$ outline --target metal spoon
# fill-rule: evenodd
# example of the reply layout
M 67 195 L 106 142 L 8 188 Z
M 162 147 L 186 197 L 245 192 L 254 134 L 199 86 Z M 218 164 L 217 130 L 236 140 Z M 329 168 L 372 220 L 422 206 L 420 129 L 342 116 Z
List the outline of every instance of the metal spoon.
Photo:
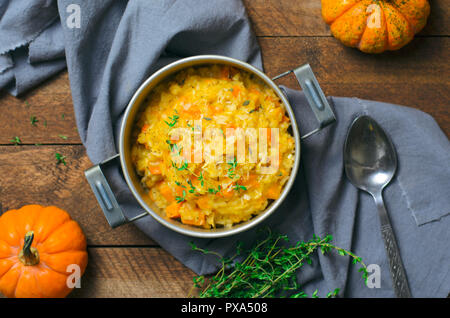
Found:
M 351 183 L 358 188 L 367 192 L 373 196 L 378 210 L 381 226 L 381 230 L 387 253 L 394 290 L 397 297 L 411 297 L 406 275 L 401 259 L 400 254 L 388 215 L 387 211 L 383 202 L 382 191 L 394 176 L 397 166 L 397 158 L 395 149 L 391 141 L 380 126 L 371 118 L 367 116 L 359 116 L 352 124 L 346 139 L 344 149 L 344 165 L 346 174 Z

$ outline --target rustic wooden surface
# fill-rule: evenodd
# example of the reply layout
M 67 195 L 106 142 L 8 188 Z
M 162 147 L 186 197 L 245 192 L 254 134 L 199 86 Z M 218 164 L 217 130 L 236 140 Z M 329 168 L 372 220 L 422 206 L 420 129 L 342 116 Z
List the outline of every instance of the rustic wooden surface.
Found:
M 91 165 L 79 138 L 76 127 L 67 72 L 63 72 L 17 99 L 0 91 L 0 206 L 2 211 L 32 203 L 53 204 L 65 209 L 79 222 L 88 238 L 90 262 L 82 283 L 82 288 L 74 291 L 71 297 L 185 297 L 189 291 L 194 274 L 131 224 L 114 230 L 110 229 L 84 177 L 83 171 Z M 244 0 L 245 4 L 262 49 L 265 70 L 268 75 L 273 76 L 304 63 L 310 63 L 325 93 L 334 96 L 352 96 L 410 106 L 426 112 L 433 116 L 446 134 L 450 137 L 450 68 L 448 63 L 450 55 L 450 2 L 446 0 L 433 0 L 430 20 L 425 29 L 406 47 L 398 51 L 377 55 L 368 55 L 341 45 L 332 37 L 320 14 L 320 0 Z M 56 164 L 55 151 L 65 155 L 67 166 Z M 17 135 L 23 143 L 17 147 L 9 141 Z M 285 79 L 281 83 L 295 87 L 294 79 Z M 30 124 L 30 116 L 35 116 L 38 120 L 35 127 Z

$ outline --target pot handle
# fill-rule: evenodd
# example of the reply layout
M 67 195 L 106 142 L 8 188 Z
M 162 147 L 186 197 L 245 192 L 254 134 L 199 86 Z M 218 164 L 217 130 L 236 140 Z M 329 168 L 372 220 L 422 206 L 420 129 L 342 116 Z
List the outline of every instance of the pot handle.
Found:
M 125 216 L 103 172 L 102 167 L 117 162 L 121 156 L 117 154 L 107 159 L 99 164 L 93 166 L 85 171 L 85 175 L 106 218 L 110 226 L 114 228 L 136 220 L 149 214 L 146 212 L 129 219 Z
M 306 64 L 295 69 L 288 71 L 277 76 L 272 79 L 273 81 L 290 74 L 290 73 L 294 73 L 298 82 L 299 83 L 316 118 L 319 123 L 319 127 L 301 137 L 301 139 L 305 139 L 319 131 L 323 128 L 335 122 L 336 118 L 334 113 L 325 96 L 309 64 Z

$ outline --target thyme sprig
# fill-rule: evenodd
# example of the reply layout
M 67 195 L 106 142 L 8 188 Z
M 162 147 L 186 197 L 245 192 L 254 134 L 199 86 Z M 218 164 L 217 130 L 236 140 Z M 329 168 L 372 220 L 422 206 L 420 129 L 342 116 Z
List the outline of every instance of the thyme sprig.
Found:
M 175 112 L 176 114 L 170 117 L 168 117 L 171 121 L 172 122 L 168 122 L 164 120 L 164 121 L 168 126 L 172 128 L 172 126 L 173 128 L 178 121 L 179 117 L 179 115 L 177 115 L 177 111 L 175 109 Z
M 182 190 L 182 196 L 178 196 L 176 197 L 176 201 L 177 203 L 181 203 L 181 202 L 185 201 L 186 197 L 186 191 L 184 190 Z
M 187 170 L 188 166 L 188 161 L 187 163 L 186 159 L 180 167 L 177 166 L 175 162 L 172 161 L 172 167 L 173 167 L 178 171 Z
M 168 138 L 166 141 L 167 145 L 168 144 L 170 152 L 173 152 L 174 146 L 176 146 L 176 144 L 172 143 Z
M 352 257 L 352 264 L 360 264 L 363 279 L 367 281 L 367 269 L 361 258 L 349 251 L 331 244 L 332 236 L 328 235 L 322 238 L 314 235 L 312 239 L 306 242 L 302 241 L 287 247 L 288 237 L 284 235 L 276 234 L 267 229 L 268 233 L 267 237 L 259 241 L 247 251 L 242 248 L 242 244 L 238 244 L 236 254 L 230 258 L 225 258 L 215 252 L 200 248 L 191 242 L 192 249 L 207 254 L 217 255 L 221 264 L 221 268 L 214 276 L 207 279 L 203 276 L 196 276 L 193 280 L 194 284 L 190 294 L 195 290 L 199 291 L 197 297 L 206 298 L 212 297 L 251 298 L 278 297 L 309 297 L 301 289 L 297 281 L 297 271 L 306 263 L 311 265 L 313 253 L 319 250 L 324 254 L 328 253 L 332 250 L 336 250 L 340 255 Z M 336 297 L 339 292 L 338 288 L 326 294 L 326 297 Z M 315 298 L 319 297 L 317 289 L 311 296 Z
M 221 185 L 218 185 L 217 189 L 212 188 L 208 188 L 208 192 L 212 194 L 216 194 L 222 190 L 222 189 Z
M 14 137 L 14 138 L 9 141 L 15 145 L 18 145 L 22 143 L 21 139 L 17 136 Z
M 233 161 L 227 163 L 231 166 L 228 168 L 227 175 L 230 179 L 233 179 L 235 176 L 235 170 L 237 166 L 237 159 L 235 156 L 233 160 Z
M 194 193 L 196 189 L 195 185 L 194 187 L 193 185 L 191 181 L 191 180 L 188 179 L 187 182 L 190 187 L 191 188 L 187 191 L 190 193 Z
M 233 187 L 233 188 L 235 191 L 240 192 L 240 190 L 244 190 L 244 191 L 248 189 L 244 186 L 239 184 L 238 183 L 237 181 L 236 183 Z
M 36 116 L 32 115 L 30 117 L 30 121 L 32 126 L 36 126 L 37 121 L 38 123 L 38 118 L 37 120 Z
M 200 181 L 202 188 L 204 185 L 204 181 L 203 172 L 201 172 L 198 178 L 198 180 Z
M 65 160 L 66 158 L 67 157 L 57 152 L 55 152 L 55 157 L 57 161 L 57 163 L 58 165 L 62 163 L 62 164 L 66 166 L 67 164 Z

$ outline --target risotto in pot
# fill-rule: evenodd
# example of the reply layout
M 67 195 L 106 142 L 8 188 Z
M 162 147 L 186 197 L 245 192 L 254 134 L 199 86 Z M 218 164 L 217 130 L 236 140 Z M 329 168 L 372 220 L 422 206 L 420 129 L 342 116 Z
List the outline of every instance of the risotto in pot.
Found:
M 279 197 L 294 165 L 295 142 L 290 130 L 290 121 L 280 100 L 274 91 L 254 75 L 226 65 L 211 65 L 185 69 L 177 73 L 154 88 L 147 98 L 137 119 L 132 136 L 132 161 L 144 187 L 148 190 L 149 197 L 163 212 L 167 218 L 176 219 L 185 224 L 204 228 L 229 227 L 248 220 L 265 210 L 269 203 Z

